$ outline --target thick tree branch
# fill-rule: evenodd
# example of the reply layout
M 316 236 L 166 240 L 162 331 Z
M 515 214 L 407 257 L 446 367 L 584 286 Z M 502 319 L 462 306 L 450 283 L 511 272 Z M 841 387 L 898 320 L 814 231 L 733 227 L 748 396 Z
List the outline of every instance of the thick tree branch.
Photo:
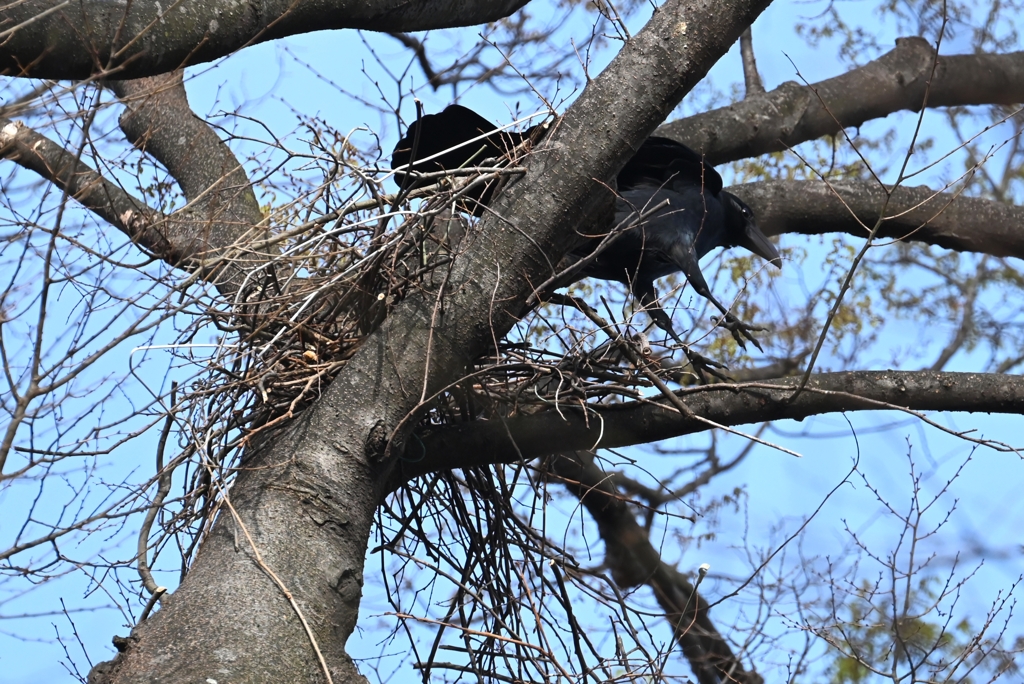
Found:
M 753 96 L 763 94 L 765 90 L 756 65 L 756 58 L 753 46 L 751 26 L 742 33 L 740 41 L 742 65 L 743 65 L 745 89 L 745 96 L 749 98 Z
M 836 133 L 842 128 L 856 127 L 871 119 L 883 118 L 901 110 L 920 111 L 935 55 L 935 49 L 923 38 L 900 38 L 895 49 L 876 60 L 842 75 L 806 86 L 790 81 L 769 92 L 750 97 L 729 106 L 668 123 L 658 129 L 658 134 L 674 138 L 701 151 L 715 164 L 787 149 L 800 143 Z M 928 93 L 928 107 L 938 107 L 995 104 L 1015 104 L 1024 102 L 1024 51 L 1004 54 L 943 55 L 939 57 L 938 67 Z
M 155 257 L 171 261 L 177 258 L 173 246 L 165 237 L 160 225 L 163 218 L 159 213 L 149 208 L 143 200 L 135 197 L 94 170 L 70 152 L 48 138 L 37 133 L 20 122 L 0 117 L 0 156 L 11 160 L 51 182 L 72 198 L 124 233 L 143 249 Z
M 266 263 L 272 255 L 252 252 L 248 245 L 267 236 L 265 230 L 259 227 L 263 217 L 247 176 L 236 156 L 206 122 L 194 115 L 188 103 L 180 70 L 170 74 L 129 81 L 110 81 L 110 86 L 126 106 L 119 123 L 128 140 L 161 162 L 178 183 L 189 204 L 175 214 L 162 231 L 173 246 L 173 253 L 190 268 L 214 268 L 222 274 L 214 279 L 223 292 L 234 292 L 254 266 Z
M 192 0 L 114 3 L 104 0 L 30 0 L 7 4 L 0 12 L 0 68 L 5 75 L 55 79 L 84 79 L 101 74 L 116 75 L 120 78 L 136 78 L 154 75 L 223 57 L 249 45 L 286 36 L 321 30 L 351 28 L 379 31 L 414 31 L 479 24 L 503 18 L 525 5 L 528 0 L 421 0 L 406 2 L 399 0 L 265 0 L 261 2 L 226 0 Z
M 0 155 L 47 179 L 99 217 L 117 227 L 146 252 L 171 264 L 191 270 L 213 262 L 229 275 L 218 278 L 221 285 L 240 282 L 248 268 L 267 259 L 265 254 L 255 255 L 242 248 L 263 235 L 253 229 L 263 218 L 247 177 L 237 158 L 211 128 L 190 111 L 179 73 L 136 81 L 112 82 L 112 86 L 128 107 L 120 122 L 129 140 L 164 164 L 181 187 L 189 205 L 169 216 L 158 213 L 116 184 L 102 176 L 58 144 L 18 122 L 0 117 Z
M 708 430 L 708 424 L 699 418 L 730 426 L 786 419 L 798 420 L 827 413 L 871 410 L 952 411 L 1024 414 L 1024 376 L 942 372 L 864 371 L 816 375 L 796 401 L 788 401 L 799 381 L 798 377 L 741 385 L 715 385 L 677 392 L 697 417 L 689 418 L 660 402 L 634 402 L 613 406 L 590 406 L 587 416 L 572 406 L 541 414 L 455 425 L 427 432 L 410 452 L 421 460 L 403 462 L 402 477 L 406 479 L 435 470 L 483 465 L 487 463 L 512 462 L 569 451 L 630 446 Z
M 948 192 L 938 193 L 926 187 L 899 187 L 888 204 L 888 218 L 878 232 L 878 237 L 922 242 L 958 251 L 969 251 L 1004 257 L 1009 256 L 1024 258 L 1024 208 L 989 200 L 967 197 Z M 819 181 L 780 181 L 758 182 L 733 187 L 729 189 L 751 206 L 763 231 L 768 235 L 795 233 L 814 235 L 839 232 L 864 238 L 877 219 L 885 198 L 885 192 L 877 183 L 870 181 L 837 181 L 829 184 Z
M 170 215 L 162 215 L 79 160 L 74 154 L 20 123 L 0 116 L 0 157 L 7 158 L 45 178 L 101 218 L 118 228 L 150 255 L 190 271 L 212 265 L 222 275 L 216 279 L 221 289 L 231 293 L 253 265 L 265 263 L 271 255 L 254 253 L 246 247 L 265 233 L 254 230 L 263 217 L 247 178 L 236 157 L 210 127 L 191 112 L 185 94 L 180 72 L 149 79 L 109 83 L 128 107 L 120 123 L 130 142 L 150 153 L 167 168 L 183 190 L 189 205 Z

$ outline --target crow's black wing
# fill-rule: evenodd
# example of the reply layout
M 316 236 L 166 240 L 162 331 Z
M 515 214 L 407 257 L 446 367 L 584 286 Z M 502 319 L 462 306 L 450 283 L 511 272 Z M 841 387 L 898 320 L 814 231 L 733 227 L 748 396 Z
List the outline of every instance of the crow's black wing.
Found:
M 521 136 L 515 133 L 501 132 L 490 122 L 472 110 L 453 103 L 439 113 L 424 116 L 411 124 L 404 137 L 399 140 L 392 154 L 391 168 L 397 168 L 412 163 L 412 169 L 424 173 L 454 170 L 488 158 L 501 157 L 521 141 Z M 434 181 L 406 185 L 406 173 L 400 171 L 395 174 L 396 182 L 402 187 L 413 187 L 430 184 Z M 493 133 L 474 143 L 461 145 L 472 139 L 488 133 Z M 413 161 L 420 160 L 439 155 L 428 161 Z
M 714 168 L 704 160 L 703 156 L 686 146 L 674 140 L 653 135 L 645 140 L 638 151 L 626 164 L 620 172 L 617 179 L 620 192 L 629 190 L 643 183 L 662 185 L 670 182 L 695 185 L 708 191 L 717 196 L 723 187 L 722 178 Z

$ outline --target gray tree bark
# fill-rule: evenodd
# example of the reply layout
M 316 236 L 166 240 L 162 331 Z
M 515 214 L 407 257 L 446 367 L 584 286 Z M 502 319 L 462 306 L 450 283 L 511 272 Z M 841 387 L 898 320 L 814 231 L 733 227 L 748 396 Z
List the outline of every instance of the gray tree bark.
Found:
M 0 68 L 5 75 L 57 79 L 82 79 L 100 76 L 129 79 L 160 74 L 223 57 L 247 46 L 285 36 L 323 30 L 349 28 L 383 31 L 414 31 L 479 24 L 506 17 L 526 4 L 529 0 L 419 0 L 410 3 L 397 0 L 269 0 L 263 2 L 228 0 L 174 0 L 165 3 L 98 0 L 30 0 L 6 4 L 0 11 Z
M 999 202 L 963 196 L 955 192 L 938 192 L 926 187 L 883 187 L 875 181 L 845 181 L 827 182 L 821 181 L 765 181 L 735 186 L 729 189 L 750 205 L 766 235 L 844 233 L 864 238 L 879 219 L 884 220 L 876 235 L 881 238 L 921 242 L 952 250 L 1024 258 L 1024 208 Z M 880 214 L 887 194 L 891 193 L 884 215 Z
M 921 37 L 898 38 L 896 48 L 876 60 L 844 74 L 816 83 L 802 85 L 789 80 L 771 92 L 756 94 L 732 105 L 668 123 L 658 129 L 658 134 L 679 140 L 702 152 L 714 164 L 784 150 L 806 141 L 829 135 L 899 111 L 920 111 L 922 107 L 942 107 L 990 104 L 1015 104 L 1024 102 L 1024 52 L 997 54 L 936 55 L 935 48 Z
M 394 477 L 393 485 L 434 470 L 467 467 L 497 462 L 511 463 L 562 452 L 631 446 L 708 430 L 708 420 L 727 427 L 786 419 L 797 420 L 828 413 L 871 410 L 948 411 L 1024 414 L 1024 377 L 998 374 L 921 371 L 853 371 L 816 374 L 797 396 L 800 377 L 773 379 L 759 382 L 711 385 L 677 392 L 694 414 L 684 415 L 663 400 L 588 408 L 587 414 L 567 405 L 559 411 L 444 427 L 423 434 L 414 452 L 416 461 L 411 458 Z

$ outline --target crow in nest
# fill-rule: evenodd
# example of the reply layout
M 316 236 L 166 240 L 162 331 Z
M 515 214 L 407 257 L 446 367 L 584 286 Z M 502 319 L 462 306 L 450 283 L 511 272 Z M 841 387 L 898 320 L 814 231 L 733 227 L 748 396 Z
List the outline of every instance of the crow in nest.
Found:
M 776 248 L 758 228 L 752 210 L 737 197 L 724 190 L 721 176 L 702 156 L 679 142 L 664 137 L 649 137 L 618 174 L 614 225 L 625 227 L 595 255 L 599 240 L 592 239 L 569 254 L 576 260 L 589 258 L 571 282 L 587 277 L 623 282 L 659 327 L 665 331 L 696 360 L 675 331 L 670 316 L 659 306 L 653 280 L 681 271 L 697 293 L 712 303 L 723 315 L 718 322 L 730 331 L 742 347 L 747 339 L 762 348 L 751 332 L 758 330 L 738 320 L 712 294 L 699 267 L 699 259 L 717 247 L 742 247 L 780 268 L 782 260 Z M 413 123 L 393 151 L 392 163 L 397 183 L 406 191 L 438 182 L 438 172 L 449 172 L 468 167 L 505 164 L 524 141 L 538 139 L 547 131 L 537 126 L 521 132 L 502 131 L 469 108 L 454 104 L 437 114 L 423 116 Z M 459 197 L 460 208 L 479 217 L 494 193 L 494 183 L 468 187 Z M 709 370 L 710 360 L 699 357 L 700 365 Z M 428 179 L 416 174 L 432 174 Z

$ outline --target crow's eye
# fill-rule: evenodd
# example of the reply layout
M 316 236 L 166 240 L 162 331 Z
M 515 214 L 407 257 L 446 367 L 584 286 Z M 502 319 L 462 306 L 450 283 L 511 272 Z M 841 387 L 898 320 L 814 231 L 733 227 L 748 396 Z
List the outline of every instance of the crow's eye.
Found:
M 743 213 L 745 217 L 751 218 L 752 216 L 752 212 L 749 208 L 744 206 L 743 208 L 742 206 L 742 213 Z

